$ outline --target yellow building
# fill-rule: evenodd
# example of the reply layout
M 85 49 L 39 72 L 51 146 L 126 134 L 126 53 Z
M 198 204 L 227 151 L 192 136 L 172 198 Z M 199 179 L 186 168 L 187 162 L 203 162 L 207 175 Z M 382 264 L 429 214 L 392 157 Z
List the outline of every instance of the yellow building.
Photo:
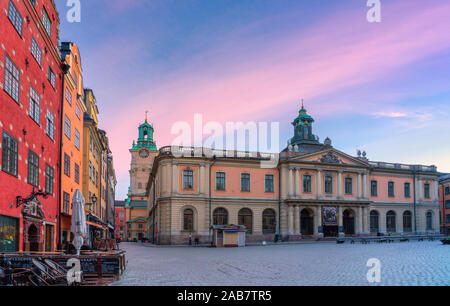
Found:
M 71 201 L 74 194 L 77 189 L 82 190 L 83 178 L 81 172 L 83 153 L 83 114 L 87 111 L 83 100 L 84 94 L 83 87 L 82 70 L 80 53 L 76 44 L 69 42 L 63 42 L 61 45 L 61 54 L 62 60 L 66 67 L 67 71 L 64 76 L 63 84 L 64 89 L 63 108 L 63 123 L 61 162 L 62 161 L 61 171 L 60 220 L 60 244 L 64 245 L 68 241 L 70 241 L 71 215 L 72 217 Z
M 98 127 L 98 115 L 99 113 L 95 96 L 91 89 L 84 89 L 84 98 L 86 109 L 84 116 L 83 159 L 83 195 L 86 200 L 86 210 L 90 241 L 98 235 L 104 238 L 104 232 L 106 228 L 106 223 L 101 219 L 102 213 L 101 188 L 102 155 L 105 149 L 103 143 Z

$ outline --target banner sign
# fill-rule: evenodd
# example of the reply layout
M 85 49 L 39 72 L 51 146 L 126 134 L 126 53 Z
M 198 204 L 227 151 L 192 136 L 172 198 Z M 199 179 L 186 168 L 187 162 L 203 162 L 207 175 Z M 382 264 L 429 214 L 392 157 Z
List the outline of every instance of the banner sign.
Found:
M 323 207 L 323 224 L 326 225 L 336 225 L 338 224 L 337 215 L 337 211 L 336 207 Z

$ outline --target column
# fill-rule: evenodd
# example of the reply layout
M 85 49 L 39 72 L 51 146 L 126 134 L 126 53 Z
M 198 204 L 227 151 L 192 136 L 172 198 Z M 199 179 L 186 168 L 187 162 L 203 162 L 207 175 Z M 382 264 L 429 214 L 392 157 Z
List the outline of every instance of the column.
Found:
M 343 197 L 343 180 L 342 182 L 343 176 L 343 171 L 339 170 L 338 172 L 337 185 L 337 195 L 338 199 L 342 199 Z
M 322 227 L 322 233 L 318 233 L 318 237 L 321 238 L 323 237 L 323 225 L 322 210 L 322 206 L 318 206 L 317 209 L 317 215 L 318 219 L 316 225 L 317 223 L 317 227 Z
M 288 194 L 288 186 L 287 184 L 288 180 L 287 181 L 288 172 L 287 168 L 284 166 L 282 166 L 281 169 L 280 179 L 281 181 L 281 188 L 280 192 L 281 194 L 281 198 L 283 199 L 287 198 Z
M 343 211 L 342 206 L 338 206 L 338 225 L 339 237 L 345 236 L 344 235 L 343 231 L 341 231 L 341 230 L 343 226 Z
M 367 186 L 367 173 L 363 173 L 362 179 L 363 181 L 363 197 L 364 199 L 368 199 Z
M 301 169 L 297 168 L 295 170 L 295 197 L 300 197 L 300 170 Z
M 313 220 L 314 218 L 313 224 L 314 222 L 314 234 L 316 237 L 319 233 L 318 232 L 319 221 L 318 214 L 319 216 L 319 211 L 318 207 L 315 207 L 313 211 L 314 211 L 314 216 Z
M 178 192 L 179 179 L 178 178 L 178 164 L 177 162 L 173 162 L 172 167 L 172 193 L 174 193 L 174 194 Z
M 432 195 L 433 201 L 438 202 L 438 188 L 439 190 L 438 181 L 436 180 L 434 180 L 432 185 L 433 187 L 432 191 L 433 197 Z M 444 193 L 444 188 L 443 191 Z
M 423 202 L 423 183 L 422 178 L 419 178 L 418 181 L 418 192 L 419 196 L 418 200 L 419 202 Z
M 288 186 L 289 187 L 288 190 L 288 197 L 291 198 L 293 197 L 293 192 L 294 194 L 293 187 L 293 179 L 294 181 L 293 174 L 293 169 L 291 168 L 289 168 Z
M 316 174 L 316 195 L 318 199 L 322 198 L 322 171 L 323 170 L 319 169 Z
M 358 173 L 357 180 L 357 198 L 360 199 L 362 197 L 361 192 L 362 186 L 361 181 L 362 183 L 362 176 L 361 178 L 362 174 L 360 173 Z
M 203 162 L 199 167 L 199 193 L 202 194 L 206 194 L 209 187 L 209 183 L 208 180 L 209 178 L 206 173 L 206 166 Z M 211 183 L 213 181 L 212 177 L 211 179 Z M 209 176 L 209 172 L 208 175 Z
M 288 209 L 288 233 L 289 235 L 293 235 L 294 231 L 294 208 L 293 206 L 289 206 Z
M 295 235 L 299 235 L 300 233 L 300 210 L 299 206 L 296 205 L 294 211 L 294 233 Z
M 357 234 L 361 234 L 362 232 L 362 218 L 363 220 L 362 212 L 362 208 L 360 207 L 358 207 L 358 214 L 357 221 L 358 223 Z

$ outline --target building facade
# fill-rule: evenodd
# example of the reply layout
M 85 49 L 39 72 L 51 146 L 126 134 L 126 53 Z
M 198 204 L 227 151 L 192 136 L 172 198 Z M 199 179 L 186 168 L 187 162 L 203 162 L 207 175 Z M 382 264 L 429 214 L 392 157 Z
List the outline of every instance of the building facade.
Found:
M 441 226 L 441 233 L 446 235 L 450 235 L 450 174 L 444 174 L 439 179 L 439 198 L 440 206 Z
M 77 190 L 82 190 L 83 182 L 82 168 L 83 154 L 83 115 L 86 111 L 86 107 L 84 103 L 84 96 L 81 59 L 79 49 L 75 43 L 67 42 L 63 42 L 60 47 L 62 62 L 67 68 L 63 82 L 64 95 L 62 107 L 63 112 L 62 121 L 63 126 L 62 141 L 62 155 L 61 180 L 60 209 L 61 213 L 60 218 L 60 230 L 61 243 L 64 244 L 70 241 L 72 208 L 71 205 L 73 196 Z
M 58 239 L 59 190 L 60 164 L 61 103 L 63 71 L 61 65 L 58 45 L 59 17 L 53 0 L 31 1 L 19 1 L 5 0 L 0 2 L 0 76 L 0 132 L 1 142 L 0 199 L 0 252 L 29 251 L 51 251 L 55 249 Z M 41 195 L 31 197 L 26 201 L 16 201 L 17 197 L 27 198 L 34 192 L 42 191 Z
M 115 201 L 114 207 L 115 215 L 115 238 L 120 238 L 118 239 L 125 240 L 126 238 L 126 228 L 125 207 L 125 201 Z
M 369 161 L 365 153 L 358 152 L 358 156 L 354 157 L 335 149 L 328 137 L 322 144 L 313 133 L 314 120 L 303 107 L 294 121 L 294 136 L 285 150 L 279 154 L 278 163 L 274 168 L 261 167 L 276 154 L 220 151 L 198 148 L 183 148 L 163 147 L 154 161 L 147 190 L 148 202 L 148 229 L 150 241 L 160 244 L 187 244 L 190 237 L 198 238 L 200 242 L 211 243 L 211 225 L 245 225 L 247 229 L 247 241 L 274 240 L 276 236 L 291 240 L 310 239 L 344 236 L 365 236 L 383 234 L 439 233 L 438 174 L 435 166 L 408 165 Z

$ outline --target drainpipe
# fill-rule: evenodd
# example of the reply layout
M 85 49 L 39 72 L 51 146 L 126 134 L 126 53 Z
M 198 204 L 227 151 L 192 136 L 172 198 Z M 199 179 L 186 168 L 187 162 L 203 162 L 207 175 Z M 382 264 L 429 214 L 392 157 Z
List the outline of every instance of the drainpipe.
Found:
M 62 150 L 63 145 L 64 117 L 64 102 L 65 80 L 65 76 L 71 67 L 63 62 L 62 67 L 62 79 L 61 100 L 60 123 L 60 136 L 59 143 L 60 141 L 59 150 L 59 157 L 58 188 L 58 245 L 58 249 L 62 249 L 61 235 L 62 237 L 61 228 L 61 214 L 62 186 L 62 160 L 63 148 Z M 68 238 L 70 242 L 70 231 Z

